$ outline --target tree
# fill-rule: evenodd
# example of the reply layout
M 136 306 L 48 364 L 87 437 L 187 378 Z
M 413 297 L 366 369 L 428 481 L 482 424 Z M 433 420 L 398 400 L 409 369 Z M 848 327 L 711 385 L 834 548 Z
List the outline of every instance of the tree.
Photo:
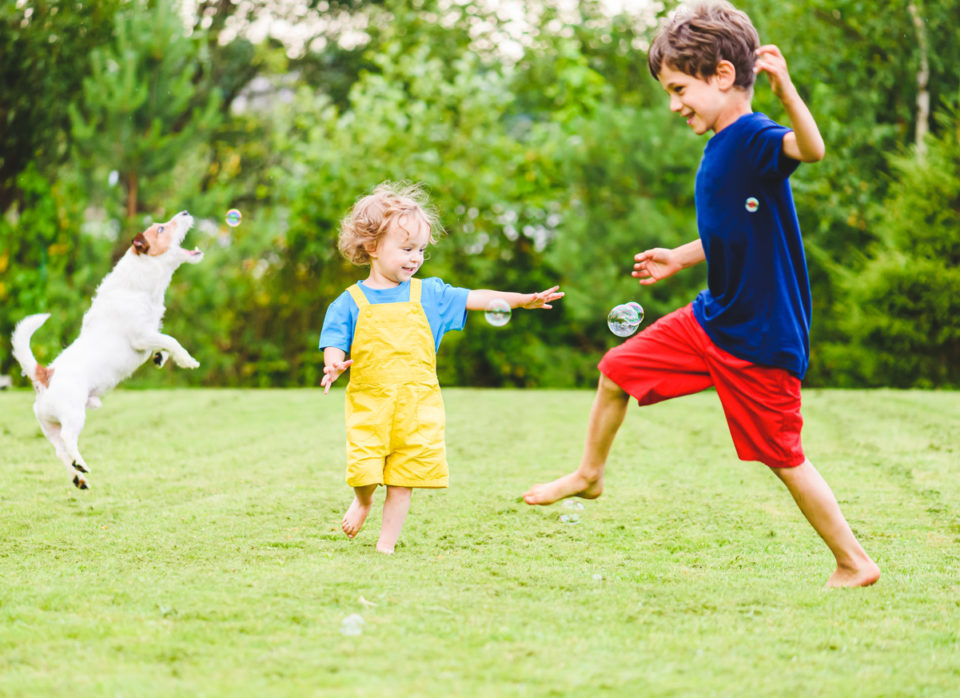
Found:
M 170 194 L 196 186 L 202 177 L 201 154 L 210 133 L 220 124 L 220 93 L 213 88 L 198 101 L 197 78 L 204 72 L 201 35 L 188 36 L 174 4 L 168 0 L 134 0 L 117 13 L 114 40 L 92 52 L 90 76 L 83 80 L 83 101 L 68 106 L 78 161 L 91 176 L 91 187 L 107 181 L 107 172 L 116 171 L 125 200 L 122 209 L 128 222 L 143 210 L 163 216 L 170 201 L 179 198 Z M 101 184 L 99 194 L 107 193 Z
M 3 87 L 0 97 L 0 212 L 5 212 L 22 197 L 16 178 L 31 165 L 40 173 L 63 162 L 69 155 L 69 120 L 63 105 L 73 101 L 82 78 L 89 73 L 91 49 L 110 40 L 113 24 L 113 17 L 120 0 L 80 3 L 69 0 L 38 0 L 28 3 L 11 0 L 0 0 L 0 83 Z
M 873 247 L 862 272 L 844 276 L 846 296 L 843 328 L 853 341 L 827 349 L 826 360 L 835 362 L 845 384 L 906 387 L 960 387 L 960 254 L 960 112 L 955 110 L 938 116 L 939 137 L 927 136 L 924 159 L 917 157 L 915 150 L 891 159 L 897 185 L 880 208 L 880 241 Z

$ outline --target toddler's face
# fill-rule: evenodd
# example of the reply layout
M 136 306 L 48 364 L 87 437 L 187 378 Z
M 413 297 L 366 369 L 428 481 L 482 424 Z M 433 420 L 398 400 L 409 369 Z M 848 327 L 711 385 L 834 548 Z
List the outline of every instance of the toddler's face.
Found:
M 388 281 L 398 284 L 411 279 L 423 264 L 425 251 L 430 239 L 430 226 L 421 216 L 408 215 L 394 221 L 371 256 L 372 270 Z
M 725 94 L 718 84 L 717 75 L 706 79 L 693 76 L 665 64 L 660 69 L 659 80 L 670 97 L 670 109 L 684 118 L 689 126 L 699 135 L 711 131 L 716 131 L 724 103 Z

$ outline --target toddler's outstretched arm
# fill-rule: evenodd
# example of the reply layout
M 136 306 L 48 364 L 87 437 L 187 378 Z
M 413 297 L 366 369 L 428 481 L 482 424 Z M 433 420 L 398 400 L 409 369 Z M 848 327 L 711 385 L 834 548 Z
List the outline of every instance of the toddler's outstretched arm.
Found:
M 486 310 L 491 301 L 497 299 L 505 300 L 513 308 L 536 309 L 552 309 L 551 303 L 563 297 L 564 293 L 558 291 L 558 285 L 537 293 L 519 293 L 482 289 L 471 290 L 468 295 L 466 306 L 467 310 Z
M 345 360 L 346 355 L 344 351 L 335 347 L 324 347 L 324 375 L 321 382 L 321 386 L 324 387 L 324 394 L 328 394 L 331 386 L 336 379 L 353 363 L 353 359 Z

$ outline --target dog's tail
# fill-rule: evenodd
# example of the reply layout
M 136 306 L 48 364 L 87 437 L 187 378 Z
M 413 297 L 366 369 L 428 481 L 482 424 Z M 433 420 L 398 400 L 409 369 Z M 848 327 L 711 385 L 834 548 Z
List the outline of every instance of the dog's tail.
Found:
M 18 323 L 12 335 L 13 355 L 20 365 L 24 375 L 29 377 L 37 391 L 49 385 L 49 381 L 53 371 L 38 363 L 33 354 L 30 345 L 31 337 L 40 326 L 49 318 L 51 314 L 36 314 L 25 317 Z

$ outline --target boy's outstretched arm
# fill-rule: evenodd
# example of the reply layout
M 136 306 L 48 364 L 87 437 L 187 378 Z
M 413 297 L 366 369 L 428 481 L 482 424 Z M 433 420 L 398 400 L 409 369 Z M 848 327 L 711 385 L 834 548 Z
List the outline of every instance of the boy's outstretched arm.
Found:
M 634 271 L 630 274 L 644 285 L 651 285 L 684 269 L 704 261 L 705 256 L 700 238 L 691 242 L 672 249 L 662 248 L 653 248 L 637 254 L 634 258 Z
M 345 360 L 346 355 L 344 351 L 336 347 L 325 347 L 323 351 L 324 353 L 324 375 L 321 381 L 321 386 L 324 387 L 324 394 L 328 394 L 330 387 L 333 383 L 353 362 L 353 359 Z
M 793 131 L 784 136 L 783 145 L 784 152 L 791 158 L 805 162 L 816 162 L 822 159 L 825 153 L 825 145 L 814 118 L 797 91 L 790 78 L 785 59 L 777 46 L 771 44 L 762 46 L 756 50 L 757 57 L 754 70 L 758 73 L 763 72 L 768 76 L 773 92 L 782 103 L 788 115 Z
M 513 308 L 536 309 L 540 308 L 547 309 L 552 309 L 552 302 L 563 297 L 564 293 L 558 291 L 558 285 L 537 293 L 520 293 L 481 289 L 470 290 L 467 299 L 466 306 L 467 310 L 486 310 L 491 301 L 497 299 L 505 300 Z

